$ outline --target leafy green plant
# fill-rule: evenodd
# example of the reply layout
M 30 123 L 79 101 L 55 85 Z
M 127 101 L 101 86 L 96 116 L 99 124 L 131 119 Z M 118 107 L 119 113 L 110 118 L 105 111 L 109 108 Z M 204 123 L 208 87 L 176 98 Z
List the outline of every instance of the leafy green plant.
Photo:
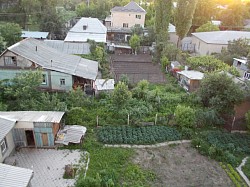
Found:
M 72 125 L 83 125 L 83 117 L 85 114 L 85 110 L 79 107 L 75 107 L 73 108 L 69 111 L 67 113 L 66 120 L 67 124 Z
M 232 166 L 233 165 L 227 164 L 223 164 L 221 161 L 220 164 L 222 168 L 223 168 L 232 181 L 235 185 L 237 187 L 247 187 L 247 186 L 244 181 L 238 173 Z
M 113 127 L 109 126 L 107 127 L 103 127 L 98 130 L 98 140 L 101 142 L 109 144 L 152 144 L 158 142 L 168 141 L 172 141 L 181 139 L 181 135 L 176 129 L 164 126 L 157 126 L 135 127 L 123 126 Z
M 185 127 L 190 128 L 194 127 L 195 121 L 195 110 L 190 107 L 182 106 L 183 105 L 179 105 L 176 107 L 175 114 L 175 119 L 178 125 L 182 127 Z

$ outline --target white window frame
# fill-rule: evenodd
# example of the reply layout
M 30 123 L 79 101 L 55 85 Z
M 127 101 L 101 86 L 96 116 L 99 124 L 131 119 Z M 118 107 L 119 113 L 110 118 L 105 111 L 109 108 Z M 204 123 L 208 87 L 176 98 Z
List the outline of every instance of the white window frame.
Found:
M 4 56 L 4 65 L 7 66 L 17 66 L 17 60 L 15 56 Z
M 64 78 L 60 79 L 60 84 L 61 86 L 65 86 L 65 82 L 66 82 Z
M 128 23 L 123 23 L 123 28 L 128 28 Z
M 42 74 L 42 85 L 46 85 L 47 83 L 47 79 L 46 74 Z
M 141 15 L 136 15 L 136 19 L 141 19 Z
M 5 138 L 1 141 L 0 145 L 1 149 L 1 153 L 4 154 L 6 152 L 8 147 L 7 146 L 6 138 Z M 2 149 L 2 148 L 4 144 L 4 149 Z

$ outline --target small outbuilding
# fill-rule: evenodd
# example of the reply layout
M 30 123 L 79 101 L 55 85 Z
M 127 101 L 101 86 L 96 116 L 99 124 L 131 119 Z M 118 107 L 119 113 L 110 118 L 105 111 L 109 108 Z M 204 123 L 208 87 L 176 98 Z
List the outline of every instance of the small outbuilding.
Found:
M 177 76 L 179 83 L 185 90 L 189 92 L 193 92 L 197 90 L 198 89 L 200 85 L 200 81 L 203 79 L 204 75 L 202 72 L 191 70 L 185 70 L 177 72 Z
M 18 111 L 14 112 L 0 112 L 0 116 L 3 116 L 9 119 L 15 120 L 16 122 L 14 129 L 12 131 L 13 135 L 14 143 L 16 147 L 52 147 L 55 145 L 54 143 L 56 135 L 60 127 L 60 125 L 64 112 L 46 111 Z
M 12 129 L 14 128 L 16 121 L 11 119 L 5 118 L 7 117 L 0 116 L 0 163 L 2 163 L 6 157 L 7 158 L 14 150 L 15 146 L 12 134 Z

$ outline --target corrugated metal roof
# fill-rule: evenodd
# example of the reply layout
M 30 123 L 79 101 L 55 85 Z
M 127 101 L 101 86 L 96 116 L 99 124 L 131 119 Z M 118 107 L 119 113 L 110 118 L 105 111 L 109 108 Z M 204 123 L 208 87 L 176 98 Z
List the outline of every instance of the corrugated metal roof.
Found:
M 229 40 L 230 41 L 236 40 L 241 38 L 243 39 L 245 38 L 250 39 L 250 32 L 238 31 L 214 31 L 212 32 L 204 32 L 192 33 L 192 35 L 209 44 L 222 44 L 227 45 Z
M 88 39 L 93 40 L 97 42 L 106 42 L 106 38 L 107 28 L 96 18 L 87 18 L 83 17 L 75 24 L 73 28 L 71 28 L 66 37 L 64 41 L 69 42 L 86 42 Z M 86 26 L 86 30 L 83 29 L 83 26 Z
M 29 169 L 12 166 L 0 163 L 0 187 L 27 187 L 33 175 L 33 171 Z
M 183 75 L 188 78 L 194 80 L 199 80 L 203 79 L 204 75 L 202 72 L 190 70 L 183 70 L 185 71 L 176 72 L 179 74 Z
M 30 60 L 39 65 L 43 68 L 52 70 L 80 77 L 88 79 L 95 80 L 97 76 L 98 70 L 98 62 L 82 58 L 79 56 L 65 54 L 59 51 L 48 46 L 43 42 L 32 38 L 28 38 L 15 44 L 8 48 L 8 50 L 13 52 L 21 56 Z
M 24 38 L 31 38 L 42 39 L 46 39 L 49 33 L 50 32 L 46 32 L 32 31 L 22 31 L 21 37 Z
M 142 13 L 146 13 L 146 11 L 140 6 L 136 3 L 136 2 L 132 1 L 130 2 L 126 5 L 122 7 L 118 6 L 115 7 L 111 9 L 111 12 L 135 12 Z
M 109 80 L 101 79 L 96 79 L 95 83 L 97 91 L 98 90 L 114 90 L 114 79 L 107 79 Z
M 51 47 L 63 53 L 68 54 L 90 54 L 90 44 L 88 43 L 79 43 L 69 42 L 65 42 L 61 40 L 44 40 L 43 42 L 50 47 Z
M 235 60 L 240 62 L 244 64 L 247 64 L 248 59 L 247 61 L 247 59 L 243 59 L 233 58 Z
M 10 119 L 0 115 L 0 141 L 3 140 L 3 139 L 12 129 L 15 125 L 16 121 L 12 119 Z
M 57 136 L 55 143 L 61 143 L 65 145 L 68 145 L 70 143 L 80 143 L 82 137 L 85 135 L 87 128 L 82 126 L 76 125 L 68 125 L 64 127 L 64 129 L 58 131 Z
M 17 121 L 32 122 L 50 122 L 59 123 L 61 120 L 64 114 L 64 112 L 52 111 L 13 111 L 9 112 L 0 112 L 0 116 L 3 116 L 9 119 L 12 119 Z

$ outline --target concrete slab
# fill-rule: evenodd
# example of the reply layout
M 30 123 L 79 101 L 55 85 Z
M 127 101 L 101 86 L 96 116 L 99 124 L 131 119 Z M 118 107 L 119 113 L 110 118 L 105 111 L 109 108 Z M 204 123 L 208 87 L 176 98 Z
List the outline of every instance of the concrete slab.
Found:
M 72 151 L 70 150 L 64 150 L 44 149 L 39 149 L 23 148 L 14 154 L 16 160 L 17 166 L 34 170 L 34 176 L 31 181 L 31 186 L 40 187 L 63 187 L 74 186 L 75 179 L 63 179 L 64 169 L 65 165 L 70 164 L 78 164 L 81 154 L 81 152 L 77 150 Z

